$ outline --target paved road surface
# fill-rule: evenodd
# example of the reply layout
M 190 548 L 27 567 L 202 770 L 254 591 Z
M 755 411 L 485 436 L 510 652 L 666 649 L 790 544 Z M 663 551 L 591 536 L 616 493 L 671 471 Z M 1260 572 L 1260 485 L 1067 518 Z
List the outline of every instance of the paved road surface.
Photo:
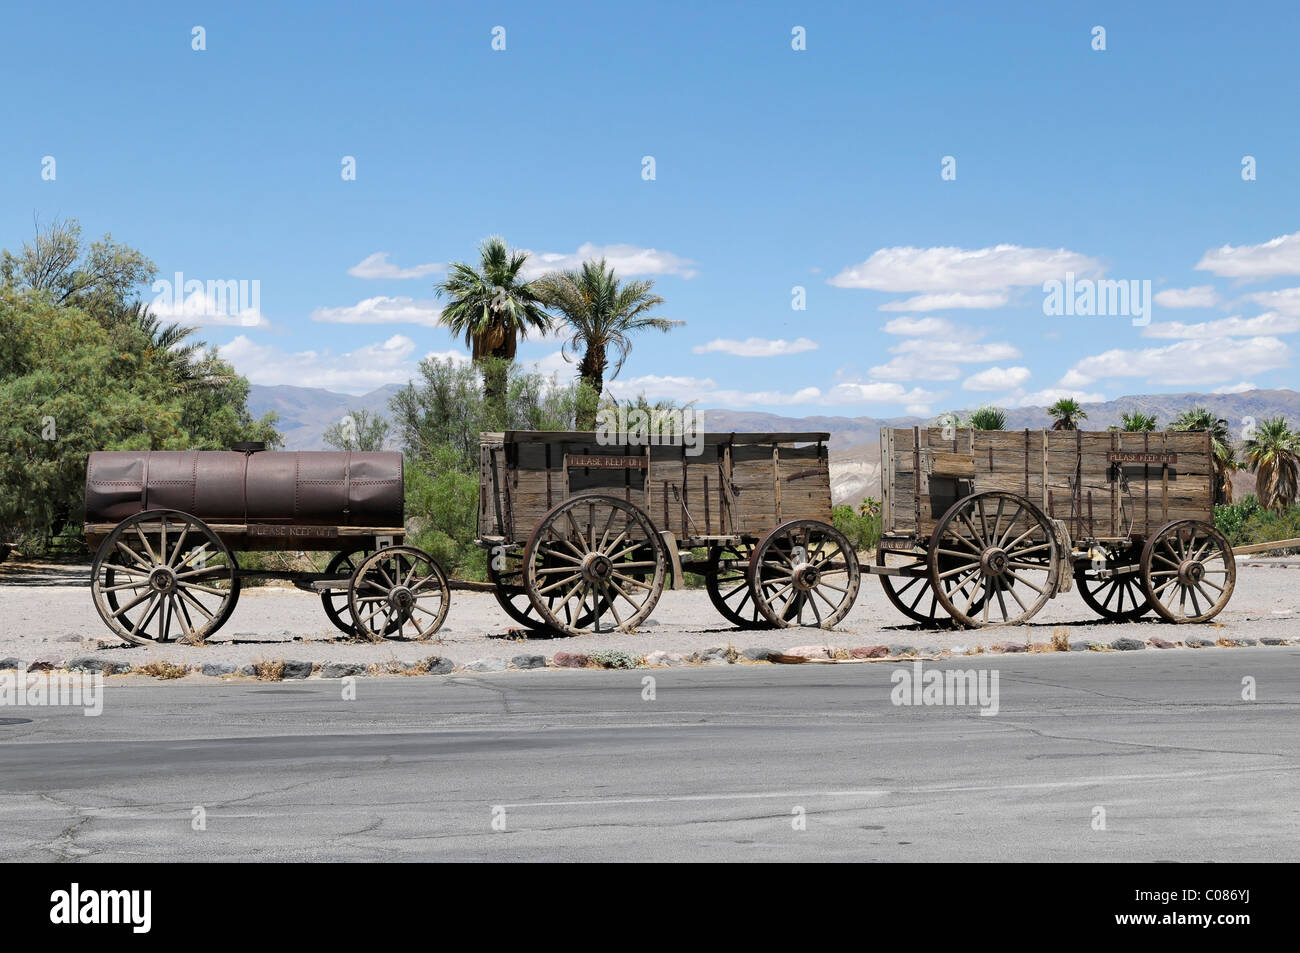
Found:
M 76 709 L 4 709 L 31 722 L 0 727 L 0 841 L 9 860 L 129 860 L 133 859 L 856 860 L 1300 860 L 1300 648 L 1257 648 L 1214 653 L 1160 652 L 953 659 L 938 668 L 997 667 L 1001 711 L 985 718 L 969 707 L 895 707 L 890 700 L 892 664 L 598 672 L 547 671 L 496 676 L 357 680 L 357 699 L 343 700 L 338 682 L 175 684 L 110 682 L 103 716 L 86 718 Z M 1257 678 L 1258 701 L 1240 699 L 1245 676 Z M 655 701 L 642 700 L 645 675 L 656 678 Z M 206 810 L 206 831 L 191 830 L 196 806 Z M 1106 831 L 1092 829 L 1098 807 L 1105 809 Z M 806 830 L 795 830 L 796 808 L 806 811 Z

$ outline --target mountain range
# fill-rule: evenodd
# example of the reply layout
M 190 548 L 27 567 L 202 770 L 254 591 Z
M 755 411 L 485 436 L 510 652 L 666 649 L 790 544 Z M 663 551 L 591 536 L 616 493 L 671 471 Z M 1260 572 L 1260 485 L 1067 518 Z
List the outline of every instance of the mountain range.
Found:
M 879 432 L 882 426 L 908 427 L 932 422 L 933 418 L 899 417 L 790 416 L 752 411 L 707 409 L 702 412 L 708 431 L 805 431 L 830 433 L 832 491 L 835 501 L 854 505 L 866 496 L 879 496 Z M 1161 427 L 1185 410 L 1202 404 L 1227 420 L 1235 433 L 1252 422 L 1280 415 L 1300 424 L 1300 393 L 1289 389 L 1255 390 L 1227 394 L 1186 393 L 1124 396 L 1108 402 L 1084 404 L 1087 429 L 1103 429 L 1120 424 L 1122 414 L 1136 412 L 1155 415 Z M 389 400 L 402 386 L 393 383 L 361 396 L 289 385 L 252 385 L 248 405 L 256 417 L 272 410 L 279 415 L 279 426 L 289 450 L 323 449 L 322 433 L 351 410 L 362 409 L 387 415 Z M 1006 408 L 1008 429 L 1044 429 L 1052 421 L 1045 407 Z M 1239 492 L 1249 491 L 1254 479 L 1245 473 L 1235 480 Z M 969 411 L 956 411 L 960 417 Z

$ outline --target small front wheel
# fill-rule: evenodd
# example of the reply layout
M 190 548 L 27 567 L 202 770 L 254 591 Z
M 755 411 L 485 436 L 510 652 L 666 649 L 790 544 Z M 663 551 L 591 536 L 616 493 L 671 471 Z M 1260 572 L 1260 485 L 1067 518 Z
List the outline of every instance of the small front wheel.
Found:
M 799 626 L 831 628 L 843 620 L 854 604 L 860 584 L 860 570 L 855 551 L 846 538 L 832 526 L 815 520 L 794 520 L 778 526 L 759 542 L 750 561 L 748 572 L 752 595 L 762 615 L 771 625 L 782 628 Z
M 373 641 L 384 639 L 428 640 L 438 629 L 447 616 L 450 600 L 450 588 L 441 568 L 429 555 L 414 547 L 396 546 L 382 549 L 362 560 L 353 573 L 348 590 L 348 603 L 355 631 Z

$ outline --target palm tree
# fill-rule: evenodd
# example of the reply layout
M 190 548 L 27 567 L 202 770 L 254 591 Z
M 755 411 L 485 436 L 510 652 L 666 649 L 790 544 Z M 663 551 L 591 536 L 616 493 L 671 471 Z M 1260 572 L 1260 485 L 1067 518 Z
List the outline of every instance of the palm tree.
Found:
M 452 263 L 446 278 L 434 286 L 436 296 L 450 299 L 439 318 L 439 323 L 464 338 L 473 359 L 483 373 L 485 398 L 489 406 L 503 413 L 507 389 L 508 365 L 514 358 L 519 340 L 525 339 L 529 331 L 545 332 L 551 329 L 552 317 L 545 311 L 538 281 L 523 281 L 521 272 L 527 260 L 526 253 L 510 250 L 502 237 L 492 236 L 481 244 L 479 269 L 463 262 Z
M 999 408 L 993 407 L 982 407 L 971 413 L 969 424 L 972 429 L 989 431 L 1004 430 L 1007 422 L 1007 414 Z
M 1155 415 L 1134 411 L 1121 414 L 1121 430 L 1125 432 L 1150 432 L 1157 429 L 1157 419 Z
M 1231 474 L 1242 468 L 1233 445 L 1228 420 L 1215 416 L 1207 407 L 1196 406 L 1178 415 L 1169 426 L 1170 431 L 1209 431 L 1215 479 L 1215 504 L 1231 504 L 1233 497 Z
M 1276 417 L 1264 421 L 1256 428 L 1254 436 L 1244 441 L 1242 447 L 1248 467 L 1257 475 L 1256 494 L 1261 505 L 1268 509 L 1283 511 L 1295 502 L 1300 484 L 1300 435 L 1290 429 L 1283 417 Z
M 1080 429 L 1078 424 L 1088 416 L 1079 403 L 1071 398 L 1061 398 L 1047 408 L 1047 412 L 1053 418 L 1052 429 L 1058 431 L 1072 431 Z
M 159 368 L 171 391 L 177 394 L 185 394 L 204 389 L 214 389 L 232 383 L 234 375 L 211 373 L 210 362 L 202 360 L 204 343 L 191 338 L 198 329 L 194 326 L 175 323 L 165 324 L 142 302 L 138 301 L 129 305 L 113 308 L 108 313 L 107 321 L 111 329 L 119 329 L 139 344 L 144 359 Z
M 540 281 L 545 302 L 559 312 L 568 324 L 571 335 L 563 347 L 567 360 L 581 352 L 578 362 L 579 377 L 597 394 L 602 394 L 611 357 L 615 359 L 610 379 L 617 376 L 631 349 L 631 334 L 648 329 L 667 331 L 685 322 L 649 315 L 650 311 L 663 304 L 663 298 L 652 293 L 653 281 L 630 281 L 622 284 L 604 259 L 584 262 L 580 269 L 548 275 Z M 594 428 L 594 410 L 583 414 L 576 426 L 581 430 Z

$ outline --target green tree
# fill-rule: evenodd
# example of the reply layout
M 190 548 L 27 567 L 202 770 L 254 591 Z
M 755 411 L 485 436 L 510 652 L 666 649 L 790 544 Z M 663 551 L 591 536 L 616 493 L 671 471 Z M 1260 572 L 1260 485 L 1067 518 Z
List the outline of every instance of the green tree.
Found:
M 492 236 L 481 244 L 479 268 L 463 262 L 452 264 L 446 279 L 434 285 L 437 297 L 449 299 L 438 321 L 453 333 L 463 337 L 474 361 L 482 365 L 484 395 L 490 408 L 499 417 L 505 414 L 508 363 L 514 359 L 518 343 L 531 331 L 547 332 L 553 320 L 547 312 L 537 283 L 523 280 L 522 272 L 528 257 L 526 253 L 509 249 L 503 238 Z
M 1242 442 L 1242 449 L 1247 465 L 1256 475 L 1256 493 L 1262 506 L 1267 510 L 1283 511 L 1296 501 L 1300 480 L 1300 436 L 1291 430 L 1283 417 L 1269 418 L 1259 424 L 1253 436 Z
M 337 450 L 355 452 L 372 452 L 384 450 L 387 445 L 391 427 L 390 423 L 380 414 L 361 409 L 350 409 L 342 419 L 326 428 L 322 438 L 325 443 Z
M 0 282 L 19 291 L 28 291 L 47 296 L 55 304 L 76 306 L 104 321 L 116 310 L 123 308 L 136 290 L 152 281 L 157 271 L 153 262 L 139 251 L 114 241 L 110 234 L 88 245 L 83 241 L 79 222 L 75 218 L 64 221 L 56 219 L 48 226 L 37 226 L 36 236 L 15 254 L 6 249 L 0 252 Z
M 1120 429 L 1125 432 L 1150 432 L 1157 429 L 1157 416 L 1134 411 L 1122 413 Z
M 986 406 L 976 410 L 970 415 L 969 426 L 974 430 L 999 431 L 1006 429 L 1007 415 L 1001 408 Z
M 1077 401 L 1071 398 L 1061 398 L 1046 409 L 1052 420 L 1052 429 L 1058 431 L 1073 431 L 1079 429 L 1079 423 L 1087 418 L 1087 413 Z
M 651 315 L 651 311 L 663 304 L 663 298 L 652 293 L 653 280 L 620 282 L 605 260 L 583 262 L 581 268 L 545 276 L 540 282 L 544 299 L 568 324 L 569 337 L 564 346 L 565 357 L 571 360 L 578 355 L 579 377 L 597 394 L 603 394 L 606 375 L 612 380 L 619 373 L 632 347 L 632 334 L 651 329 L 667 332 L 685 322 Z M 595 425 L 595 411 L 579 419 L 577 430 L 592 430 Z
M 1227 419 L 1218 417 L 1205 406 L 1196 406 L 1178 415 L 1169 425 L 1169 430 L 1182 431 L 1209 431 L 1215 474 L 1215 504 L 1232 504 L 1233 494 L 1231 475 L 1241 469 Z

